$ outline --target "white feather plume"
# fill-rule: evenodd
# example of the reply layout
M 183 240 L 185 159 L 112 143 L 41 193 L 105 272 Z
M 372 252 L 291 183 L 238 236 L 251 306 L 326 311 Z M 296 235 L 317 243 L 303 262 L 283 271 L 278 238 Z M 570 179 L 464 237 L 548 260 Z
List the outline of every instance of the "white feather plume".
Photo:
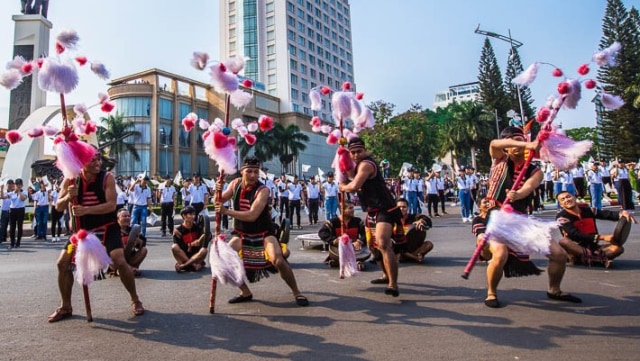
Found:
M 623 99 L 619 96 L 611 94 L 604 92 L 602 92 L 600 96 L 602 103 L 606 109 L 611 110 L 616 110 L 623 106 L 625 103 Z
M 59 43 L 65 48 L 70 49 L 75 49 L 76 45 L 79 40 L 79 37 L 76 31 L 71 29 L 67 29 L 62 31 L 57 35 L 56 40 Z
M 321 109 L 322 104 L 321 97 L 321 93 L 316 89 L 312 89 L 309 94 L 309 98 L 311 103 L 311 109 L 315 111 L 320 111 Z
M 22 81 L 23 77 L 22 72 L 18 69 L 9 69 L 8 71 L 4 72 L 0 76 L 0 85 L 10 90 L 12 90 L 18 87 Z
M 616 66 L 617 62 L 616 58 L 622 46 L 619 42 L 614 42 L 612 45 L 602 50 L 595 53 L 592 58 L 595 63 L 599 66 Z
M 191 61 L 191 65 L 195 68 L 199 70 L 204 70 L 209 60 L 209 56 L 208 53 L 204 52 L 194 52 Z
M 531 254 L 536 253 L 546 255 L 550 253 L 550 243 L 552 239 L 551 231 L 559 226 L 556 222 L 546 222 L 520 214 L 499 209 L 491 212 L 487 226 L 486 233 L 490 240 L 505 244 L 514 251 L 527 254 Z
M 513 79 L 512 82 L 513 83 L 520 86 L 528 86 L 535 81 L 537 75 L 538 67 L 538 63 L 536 62 L 531 64 L 527 69 Z
M 38 84 L 41 89 L 52 92 L 66 94 L 75 89 L 79 82 L 79 79 L 75 65 L 71 59 L 67 58 L 49 57 L 44 60 L 38 74 Z
M 244 68 L 246 61 L 249 58 L 246 58 L 242 56 L 236 56 L 230 58 L 225 61 L 224 62 L 225 67 L 226 66 L 228 70 L 234 74 L 238 74 Z
M 230 101 L 235 107 L 240 108 L 244 107 L 250 103 L 253 98 L 253 94 L 244 91 L 240 89 L 238 89 L 230 93 Z

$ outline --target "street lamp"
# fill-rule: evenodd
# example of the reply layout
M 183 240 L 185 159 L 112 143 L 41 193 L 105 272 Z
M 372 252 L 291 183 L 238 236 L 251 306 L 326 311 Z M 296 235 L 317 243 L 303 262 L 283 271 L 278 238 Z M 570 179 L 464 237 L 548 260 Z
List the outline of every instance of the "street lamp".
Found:
M 515 49 L 516 49 L 523 45 L 523 43 L 519 41 L 512 38 L 511 35 L 510 28 L 508 31 L 509 35 L 507 36 L 488 31 L 480 30 L 479 25 L 474 32 L 480 34 L 498 39 L 510 43 L 510 55 L 509 57 L 511 61 L 515 55 Z M 523 107 L 521 92 L 520 86 L 516 84 L 518 98 L 520 110 L 520 114 L 523 125 L 523 127 L 526 123 L 526 118 Z M 496 121 L 497 119 L 497 113 L 496 115 Z
M 168 160 L 168 145 L 166 141 L 166 133 L 164 128 L 160 128 L 159 132 L 161 137 L 161 141 L 160 145 L 162 145 L 165 151 L 165 166 L 166 174 L 169 175 Z

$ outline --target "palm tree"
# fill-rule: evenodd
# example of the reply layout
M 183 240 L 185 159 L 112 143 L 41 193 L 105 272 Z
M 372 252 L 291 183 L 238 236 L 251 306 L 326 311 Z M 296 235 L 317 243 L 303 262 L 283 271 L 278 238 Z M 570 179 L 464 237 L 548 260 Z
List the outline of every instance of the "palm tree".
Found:
M 276 146 L 274 155 L 279 157 L 282 167 L 283 172 L 289 170 L 291 162 L 303 151 L 307 148 L 305 143 L 309 141 L 309 137 L 300 131 L 300 129 L 297 125 L 293 124 L 288 125 L 286 128 L 280 123 L 275 123 L 273 131 L 273 136 Z
M 254 133 L 256 137 L 256 142 L 252 145 L 248 145 L 244 140 L 244 138 L 241 138 L 238 143 L 239 148 L 241 157 L 245 157 L 252 149 L 255 156 L 263 162 L 266 162 L 270 160 L 276 155 L 277 151 L 277 140 L 275 137 L 273 132 L 270 131 L 266 133 L 262 132 L 258 132 Z
M 109 115 L 107 118 L 101 117 L 101 125 L 97 130 L 97 136 L 100 148 L 109 148 L 108 156 L 117 159 L 122 155 L 129 152 L 137 162 L 141 159 L 135 147 L 135 143 L 122 141 L 131 136 L 139 136 L 142 134 L 136 130 L 133 122 L 125 121 L 121 113 L 117 113 L 116 115 Z

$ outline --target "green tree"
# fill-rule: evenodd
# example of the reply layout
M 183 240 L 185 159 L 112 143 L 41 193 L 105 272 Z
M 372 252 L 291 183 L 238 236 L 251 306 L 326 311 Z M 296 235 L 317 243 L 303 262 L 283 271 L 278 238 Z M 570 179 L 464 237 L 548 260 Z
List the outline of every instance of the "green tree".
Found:
M 240 156 L 243 158 L 252 151 L 255 156 L 263 162 L 270 161 L 277 153 L 277 140 L 272 132 L 257 132 L 253 134 L 256 136 L 256 142 L 252 145 L 248 145 L 242 137 L 239 141 L 238 145 L 240 152 Z
M 121 155 L 130 153 L 135 160 L 139 161 L 140 157 L 135 147 L 135 143 L 123 141 L 130 137 L 138 137 L 142 134 L 135 129 L 135 123 L 126 121 L 121 113 L 100 118 L 101 123 L 96 132 L 97 137 L 100 148 L 108 149 L 108 156 L 118 160 Z
M 480 102 L 484 104 L 486 108 L 492 111 L 496 111 L 500 117 L 504 117 L 509 109 L 509 105 L 502 78 L 501 72 L 498 65 L 496 57 L 489 38 L 485 38 L 485 40 L 480 59 L 479 66 L 479 73 L 478 78 L 480 89 Z M 503 120 L 500 124 L 501 129 L 507 125 Z
M 638 29 L 638 18 L 637 11 L 627 12 L 625 7 L 621 0 L 608 0 L 602 24 L 603 35 L 600 41 L 600 49 L 606 48 L 617 41 L 622 47 L 617 57 L 618 65 L 613 67 L 605 66 L 599 69 L 597 79 L 605 91 L 621 96 L 626 103 L 620 109 L 613 111 L 604 111 L 601 115 L 600 129 L 603 140 L 603 146 L 610 148 L 613 154 L 628 159 L 637 159 L 640 154 L 640 133 L 636 131 L 640 123 L 640 109 L 633 107 L 634 100 L 637 96 L 633 90 L 638 81 L 638 75 L 640 71 L 640 60 L 638 56 L 640 49 L 640 29 Z
M 372 112 L 375 122 L 376 126 L 381 125 L 389 121 L 393 115 L 396 106 L 393 104 L 382 100 L 378 100 L 369 104 L 368 107 Z
M 306 145 L 305 143 L 309 141 L 309 137 L 300 131 L 300 129 L 297 125 L 293 124 L 288 125 L 286 128 L 280 123 L 276 123 L 272 131 L 274 139 L 277 145 L 274 152 L 274 156 L 278 156 L 281 164 L 283 172 L 292 172 L 291 165 L 293 161 L 300 153 L 306 149 Z
M 510 51 L 510 55 L 508 59 L 504 82 L 504 86 L 509 104 L 509 108 L 514 110 L 519 114 L 521 113 L 520 104 L 520 100 L 521 99 L 524 112 L 523 124 L 529 119 L 533 118 L 535 114 L 535 108 L 532 106 L 533 102 L 531 91 L 528 87 L 520 88 L 520 98 L 518 94 L 518 86 L 512 83 L 513 79 L 524 71 L 520 56 L 516 47 L 512 47 Z
M 593 145 L 589 152 L 583 157 L 583 160 L 587 160 L 591 157 L 596 160 L 598 160 L 602 158 L 600 149 L 601 147 L 597 129 L 592 127 L 579 127 L 581 128 L 566 129 L 566 134 L 572 139 L 576 141 L 589 140 L 593 142 Z

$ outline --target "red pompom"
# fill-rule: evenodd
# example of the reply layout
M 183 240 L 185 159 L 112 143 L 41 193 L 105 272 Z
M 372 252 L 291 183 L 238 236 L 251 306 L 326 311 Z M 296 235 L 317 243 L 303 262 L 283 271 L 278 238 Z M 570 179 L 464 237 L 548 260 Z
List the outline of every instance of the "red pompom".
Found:
M 189 118 L 184 118 L 182 121 L 182 125 L 184 126 L 185 130 L 185 131 L 190 132 L 195 126 L 195 122 L 193 119 Z
M 57 136 L 54 140 L 54 145 L 58 144 L 62 142 L 64 142 L 64 137 L 62 136 Z
M 319 117 L 318 116 L 313 116 L 310 122 L 310 125 L 313 127 L 320 127 L 321 125 L 321 121 Z
M 80 229 L 76 234 L 77 238 L 80 240 L 84 240 L 87 236 L 88 234 L 86 230 L 82 229 Z
M 60 54 L 64 52 L 65 50 L 64 46 L 58 42 L 56 42 L 56 50 L 57 54 Z
M 78 62 L 78 64 L 81 66 L 85 65 L 87 62 L 87 58 L 84 56 L 79 56 L 74 59 Z
M 106 113 L 108 113 L 112 111 L 115 107 L 116 106 L 112 103 L 108 101 L 104 101 L 101 105 L 101 110 Z
M 202 139 L 205 140 L 206 140 L 208 136 L 209 136 L 211 132 L 209 130 L 205 131 L 202 135 Z
M 550 115 L 550 111 L 548 108 L 544 107 L 543 107 L 539 109 L 536 116 L 536 121 L 540 123 L 542 123 L 546 122 Z
M 244 87 L 249 88 L 251 88 L 253 86 L 253 82 L 249 79 L 244 79 L 242 83 Z
M 66 137 L 67 137 L 72 133 L 72 129 L 70 127 L 66 126 L 61 130 L 61 133 Z
M 27 135 L 32 138 L 35 138 L 41 136 L 44 134 L 44 131 L 42 127 L 36 127 L 32 129 L 27 133 Z
M 341 147 L 337 149 L 338 157 L 338 166 L 340 171 L 344 173 L 352 169 L 354 169 L 355 165 L 354 161 L 353 161 L 347 148 Z
M 514 213 L 515 210 L 514 209 L 510 204 L 505 204 L 500 208 L 504 211 L 508 213 Z
M 237 145 L 236 144 L 236 138 L 234 137 L 228 137 L 228 139 L 227 139 L 229 144 L 233 146 Z
M 550 131 L 544 129 L 540 131 L 537 137 L 539 141 L 544 141 L 548 139 L 550 135 Z
M 222 63 L 219 63 L 219 70 L 222 72 L 226 72 L 227 70 L 226 66 Z
M 215 148 L 221 149 L 222 148 L 226 147 L 229 143 L 228 139 L 226 136 L 219 132 L 214 132 L 213 134 L 214 136 L 213 141 Z
M 558 89 L 557 89 L 559 94 L 568 94 L 570 89 L 569 90 L 569 85 L 567 82 L 563 82 L 558 84 Z
M 244 138 L 245 142 L 249 145 L 251 145 L 255 144 L 256 140 L 256 136 L 254 134 L 248 133 L 244 136 Z
M 91 122 L 87 122 L 85 125 L 85 134 L 89 135 L 97 131 L 97 126 Z
M 32 73 L 33 69 L 33 64 L 30 62 L 26 62 L 28 63 L 23 64 L 21 68 L 22 73 L 26 74 L 27 75 Z
M 70 133 L 67 137 L 67 141 L 70 142 L 77 142 L 79 139 L 76 133 Z
M 590 70 L 588 64 L 582 64 L 577 70 L 580 75 L 586 75 Z
M 271 130 L 274 126 L 274 123 L 272 118 L 267 116 L 264 116 L 259 119 L 259 127 L 262 132 L 266 132 Z
M 337 143 L 339 138 L 334 134 L 333 133 L 329 133 L 327 137 L 326 143 L 330 145 L 333 145 Z
M 351 83 L 347 81 L 342 84 L 342 88 L 344 91 L 348 91 L 351 90 Z
M 10 130 L 12 131 L 7 132 L 5 136 L 5 137 L 10 144 L 14 144 L 22 140 L 22 136 L 19 132 L 15 130 Z
M 584 84 L 587 89 L 592 89 L 596 87 L 596 81 L 592 79 L 588 79 Z
M 70 236 L 69 240 L 71 244 L 75 245 L 74 246 L 78 244 L 78 238 L 75 234 L 71 236 Z
M 331 90 L 330 88 L 325 86 L 321 88 L 321 93 L 324 95 L 330 94 Z
M 44 60 L 43 58 L 38 58 L 40 59 L 37 59 L 36 63 L 39 69 L 40 68 L 41 68 L 43 64 Z
M 356 99 L 358 100 L 362 100 L 364 96 L 365 95 L 361 92 L 357 92 L 359 93 L 356 93 Z
M 555 77 L 559 77 L 563 76 L 563 73 L 561 69 L 557 68 L 556 68 L 552 71 L 552 75 Z

